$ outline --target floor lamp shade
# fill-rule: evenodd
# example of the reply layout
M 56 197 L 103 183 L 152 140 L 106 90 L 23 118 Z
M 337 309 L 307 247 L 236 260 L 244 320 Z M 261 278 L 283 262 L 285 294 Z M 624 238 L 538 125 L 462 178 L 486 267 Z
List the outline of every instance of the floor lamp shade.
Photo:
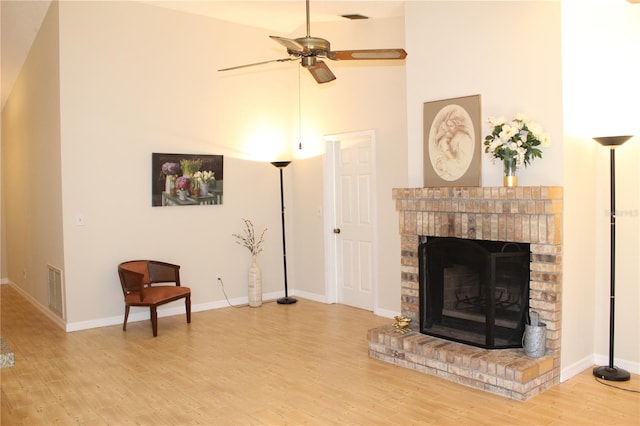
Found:
M 282 234 L 283 259 L 284 275 L 284 283 L 285 297 L 277 299 L 277 304 L 292 304 L 297 302 L 297 298 L 289 297 L 288 292 L 287 274 L 286 251 L 285 224 L 284 194 L 283 181 L 283 169 L 287 167 L 291 162 L 289 161 L 279 161 L 270 163 L 279 169 L 280 185 L 280 196 L 281 212 Z
M 611 137 L 603 137 L 593 138 L 600 144 L 610 149 L 610 230 L 611 234 L 610 241 L 610 311 L 609 344 L 609 365 L 596 367 L 592 370 L 595 377 L 610 381 L 626 381 L 630 379 L 630 373 L 614 366 L 614 342 L 615 320 L 615 242 L 615 218 L 616 214 L 615 191 L 615 149 L 633 136 L 615 136 Z

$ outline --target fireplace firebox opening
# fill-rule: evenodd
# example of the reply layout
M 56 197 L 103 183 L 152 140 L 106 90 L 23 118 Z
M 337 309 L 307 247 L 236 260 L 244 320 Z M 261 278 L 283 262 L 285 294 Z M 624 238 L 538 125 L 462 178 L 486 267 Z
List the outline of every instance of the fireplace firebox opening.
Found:
M 419 324 L 421 333 L 449 340 L 489 349 L 520 348 L 529 306 L 529 290 L 531 253 L 529 243 L 462 239 L 450 237 L 422 237 L 418 248 L 419 266 Z

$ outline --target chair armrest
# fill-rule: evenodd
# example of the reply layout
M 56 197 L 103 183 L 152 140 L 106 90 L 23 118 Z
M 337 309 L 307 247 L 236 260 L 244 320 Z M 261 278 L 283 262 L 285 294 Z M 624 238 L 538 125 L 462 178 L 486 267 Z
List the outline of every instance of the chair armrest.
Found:
M 118 271 L 123 291 L 125 295 L 129 294 L 133 292 L 138 292 L 140 296 L 140 300 L 142 300 L 144 296 L 145 285 L 144 278 L 144 274 L 134 271 L 120 267 L 119 266 Z

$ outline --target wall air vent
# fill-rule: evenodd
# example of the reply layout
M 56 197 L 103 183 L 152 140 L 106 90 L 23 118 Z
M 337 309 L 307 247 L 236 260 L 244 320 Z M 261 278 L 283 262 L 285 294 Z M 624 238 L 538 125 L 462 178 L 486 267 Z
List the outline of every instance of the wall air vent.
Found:
M 62 272 L 60 269 L 51 265 L 47 265 L 48 271 L 48 275 L 47 279 L 48 285 L 48 305 L 51 310 L 62 319 L 64 319 L 64 304 L 63 306 L 64 298 L 63 291 Z

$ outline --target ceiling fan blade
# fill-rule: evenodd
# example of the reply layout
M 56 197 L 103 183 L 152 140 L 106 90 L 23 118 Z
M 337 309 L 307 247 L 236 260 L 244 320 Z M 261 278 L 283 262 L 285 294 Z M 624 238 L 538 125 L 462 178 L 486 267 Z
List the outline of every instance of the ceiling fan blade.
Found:
M 408 55 L 404 49 L 366 49 L 364 50 L 354 50 L 334 51 L 328 52 L 327 57 L 332 60 L 392 60 L 403 59 Z
M 284 46 L 288 51 L 298 53 L 302 53 L 306 51 L 305 47 L 296 40 L 283 37 L 275 36 L 269 36 L 270 38 Z
M 283 59 L 278 59 L 265 61 L 254 63 L 237 66 L 220 69 L 218 70 L 219 72 L 224 71 L 234 70 L 244 68 L 275 62 L 285 62 L 290 61 L 297 60 L 297 58 L 281 58 Z
M 317 60 L 314 65 L 305 66 L 310 72 L 316 81 L 316 82 L 320 84 L 329 82 L 335 80 L 336 78 L 327 65 L 323 61 Z

